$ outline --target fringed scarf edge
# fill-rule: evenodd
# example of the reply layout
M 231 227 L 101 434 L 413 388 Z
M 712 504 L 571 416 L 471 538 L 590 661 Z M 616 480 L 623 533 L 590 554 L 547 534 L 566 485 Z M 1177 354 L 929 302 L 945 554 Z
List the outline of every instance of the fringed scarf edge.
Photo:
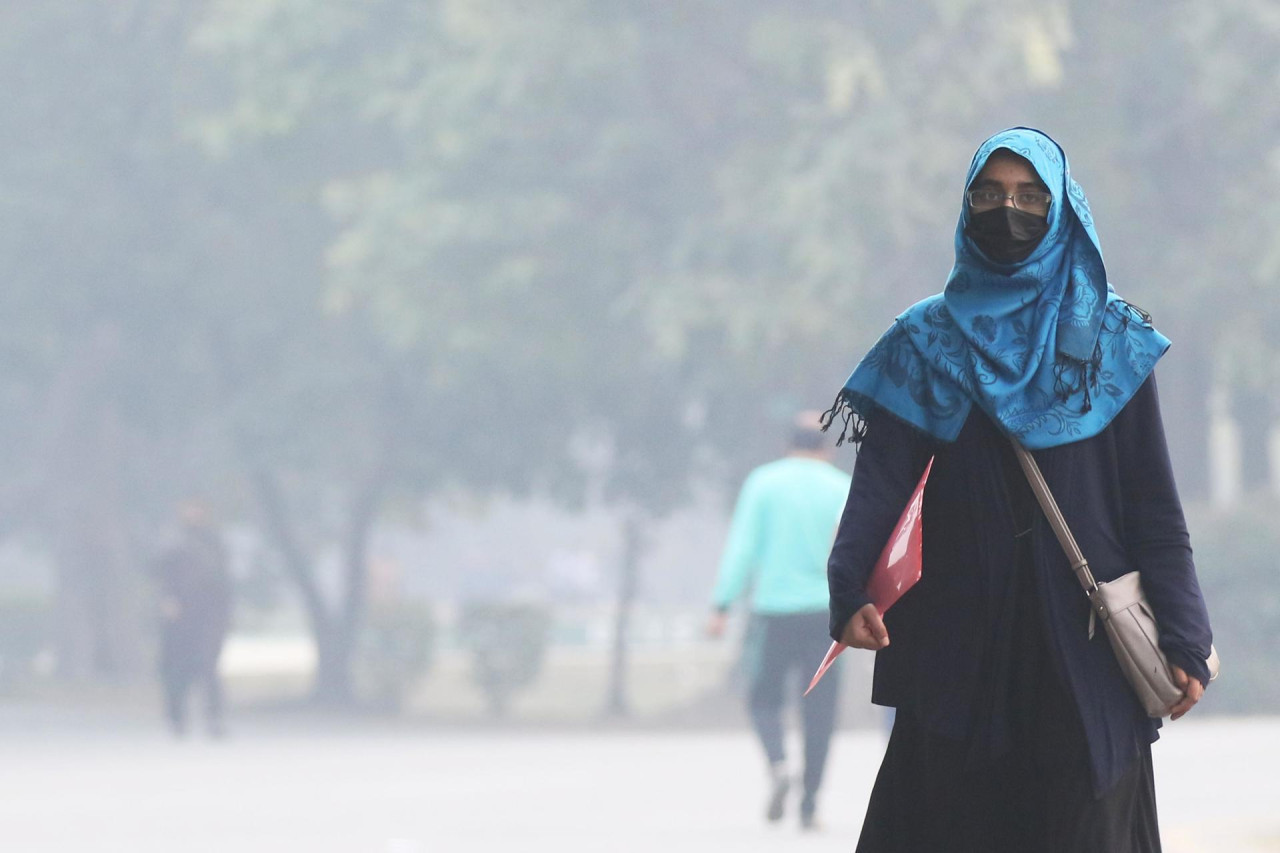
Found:
M 1053 368 L 1055 394 L 1064 405 L 1077 393 L 1083 396 L 1079 414 L 1089 414 L 1093 407 L 1092 394 L 1098 390 L 1099 378 L 1103 357 L 1101 334 L 1101 329 L 1092 356 L 1089 360 L 1079 360 L 1060 352 Z M 1130 323 L 1136 321 L 1148 328 L 1152 327 L 1152 315 L 1135 305 L 1118 297 L 1114 300 L 1124 309 L 1119 315 L 1119 329 L 1106 328 L 1107 315 L 1103 316 L 1103 329 L 1112 335 L 1125 335 Z M 1072 371 L 1075 375 L 1073 380 L 1067 377 Z
M 842 388 L 836 397 L 831 407 L 820 416 L 821 431 L 827 432 L 838 418 L 841 422 L 841 427 L 836 440 L 836 448 L 850 442 L 857 450 L 866 436 L 867 425 L 865 416 L 857 410 L 853 394 L 846 388 Z

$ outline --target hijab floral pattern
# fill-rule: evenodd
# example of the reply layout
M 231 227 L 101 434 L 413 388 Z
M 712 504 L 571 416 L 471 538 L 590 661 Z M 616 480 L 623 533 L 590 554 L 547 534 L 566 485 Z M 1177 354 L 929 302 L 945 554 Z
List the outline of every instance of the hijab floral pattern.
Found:
M 990 261 L 965 234 L 969 213 L 964 201 L 955 235 L 955 263 L 943 292 L 923 300 L 902 314 L 856 367 L 823 423 L 844 420 L 840 441 L 862 439 L 864 417 L 879 407 L 939 440 L 954 441 L 974 403 L 1028 449 L 1042 449 L 1085 439 L 1101 432 L 1141 386 L 1170 342 L 1153 328 L 1148 315 L 1118 297 L 1108 283 L 1097 234 L 1084 192 L 1070 175 L 1066 156 L 1056 142 L 1040 131 L 1020 127 L 1000 132 L 983 143 L 973 158 L 964 186 L 967 190 L 995 150 L 1007 150 L 1026 158 L 1052 195 L 1046 236 L 1026 259 L 1009 265 Z

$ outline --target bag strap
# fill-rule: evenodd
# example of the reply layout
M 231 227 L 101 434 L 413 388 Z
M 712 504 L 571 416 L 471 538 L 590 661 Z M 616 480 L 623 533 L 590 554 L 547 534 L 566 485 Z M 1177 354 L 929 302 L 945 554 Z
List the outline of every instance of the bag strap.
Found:
M 1105 606 L 1098 595 L 1098 587 L 1090 568 L 1067 524 L 1052 494 L 1034 457 L 1015 440 L 1011 440 L 1016 456 L 1034 494 L 1070 563 L 1070 567 L 1090 601 L 1097 616 L 1105 620 L 1108 616 Z M 1093 615 L 1091 614 L 1090 635 L 1092 636 Z

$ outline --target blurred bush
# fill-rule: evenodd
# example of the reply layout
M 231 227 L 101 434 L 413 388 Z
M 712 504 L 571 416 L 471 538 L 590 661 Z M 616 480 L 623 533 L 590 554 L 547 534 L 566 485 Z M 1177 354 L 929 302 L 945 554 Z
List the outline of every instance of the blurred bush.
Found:
M 374 707 L 391 712 L 400 712 L 407 694 L 429 670 L 434 658 L 437 628 L 432 608 L 425 601 L 382 601 L 370 607 L 354 660 L 354 675 L 359 694 Z
M 1205 698 L 1216 710 L 1237 713 L 1280 713 L 1280 681 L 1276 677 L 1275 653 L 1280 647 L 1280 586 L 1276 579 L 1277 560 L 1280 555 L 1280 530 L 1272 521 L 1280 509 L 1272 499 L 1252 500 L 1227 513 L 1193 512 L 1190 522 L 1197 570 L 1208 606 L 1216 645 L 1222 660 L 1221 674 Z
M 466 605 L 460 615 L 458 629 L 460 641 L 473 653 L 473 678 L 484 693 L 491 712 L 496 716 L 505 716 L 516 693 L 536 682 L 544 664 L 552 620 L 549 606 L 534 604 L 481 601 Z
M 46 601 L 36 598 L 0 598 L 0 692 L 11 689 L 33 674 L 37 659 L 41 653 L 49 648 L 52 642 L 52 616 L 50 606 Z

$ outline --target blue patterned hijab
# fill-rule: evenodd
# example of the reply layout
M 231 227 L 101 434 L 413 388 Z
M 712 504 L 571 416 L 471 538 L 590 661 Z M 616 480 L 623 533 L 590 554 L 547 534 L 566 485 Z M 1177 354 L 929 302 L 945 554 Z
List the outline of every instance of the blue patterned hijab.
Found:
M 1052 195 L 1045 236 L 1027 259 L 1006 265 L 990 261 L 965 234 L 970 212 L 964 201 L 955 234 L 955 263 L 943 292 L 921 301 L 903 313 L 856 367 L 823 423 L 843 417 L 841 441 L 862 439 L 864 417 L 876 408 L 883 409 L 939 440 L 955 441 L 974 403 L 1028 449 L 1047 448 L 1089 438 L 1101 432 L 1136 392 L 1170 344 L 1151 324 L 1149 316 L 1119 298 L 1109 286 L 1086 195 L 1071 177 L 1064 151 L 1047 134 L 1019 126 L 999 133 L 984 142 L 973 158 L 965 183 L 966 191 L 994 152 L 1003 148 L 1027 159 Z

